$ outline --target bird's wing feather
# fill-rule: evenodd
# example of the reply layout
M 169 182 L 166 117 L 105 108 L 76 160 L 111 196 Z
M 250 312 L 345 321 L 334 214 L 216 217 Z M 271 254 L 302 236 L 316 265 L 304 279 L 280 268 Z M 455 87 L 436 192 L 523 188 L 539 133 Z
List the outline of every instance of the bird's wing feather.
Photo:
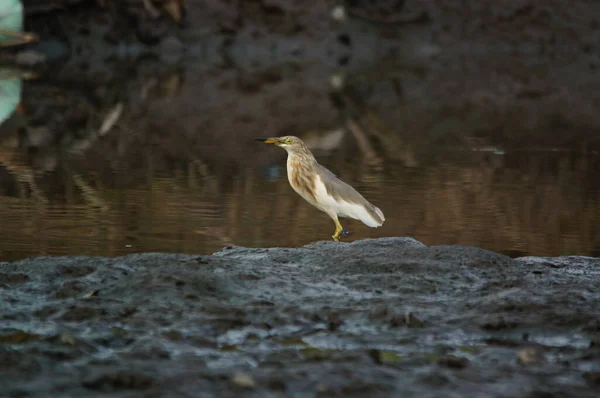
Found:
M 367 211 L 377 222 L 382 224 L 385 219 L 381 210 L 366 200 L 359 192 L 322 165 L 318 164 L 316 168 L 316 171 L 324 185 L 328 194 L 332 196 L 337 201 L 344 201 L 350 203 L 364 206 Z
M 336 199 L 343 198 L 347 201 L 351 201 L 354 203 L 361 203 L 366 200 L 351 186 L 346 183 L 338 176 L 323 166 L 319 164 L 317 166 L 317 173 L 323 182 L 326 188 L 328 193 Z

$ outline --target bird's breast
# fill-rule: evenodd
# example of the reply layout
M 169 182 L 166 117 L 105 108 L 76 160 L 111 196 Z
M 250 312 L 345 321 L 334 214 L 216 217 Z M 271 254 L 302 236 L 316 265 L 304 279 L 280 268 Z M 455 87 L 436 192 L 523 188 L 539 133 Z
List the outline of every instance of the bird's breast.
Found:
M 298 160 L 291 157 L 289 157 L 287 163 L 288 180 L 292 188 L 303 198 L 311 203 L 315 203 L 315 176 L 311 174 L 309 169 Z

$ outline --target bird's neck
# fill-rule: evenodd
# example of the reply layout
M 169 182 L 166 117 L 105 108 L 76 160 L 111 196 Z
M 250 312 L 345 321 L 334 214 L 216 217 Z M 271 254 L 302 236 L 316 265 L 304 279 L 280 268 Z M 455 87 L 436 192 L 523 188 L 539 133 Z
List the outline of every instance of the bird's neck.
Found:
M 306 148 L 301 148 L 303 149 L 288 152 L 288 164 L 291 162 L 300 162 L 307 166 L 312 166 L 317 163 L 317 162 L 313 154 Z

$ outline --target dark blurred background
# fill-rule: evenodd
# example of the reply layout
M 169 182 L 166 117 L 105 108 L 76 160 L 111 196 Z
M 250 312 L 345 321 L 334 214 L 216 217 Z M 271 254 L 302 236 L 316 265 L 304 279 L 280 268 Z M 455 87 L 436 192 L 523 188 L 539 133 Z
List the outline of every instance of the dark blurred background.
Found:
M 600 192 L 600 3 L 595 1 L 459 0 L 397 1 L 254 0 L 2 0 L 0 10 L 0 261 L 39 255 L 116 255 L 144 251 L 211 253 L 229 244 L 255 247 L 296 246 L 330 238 L 334 228 L 330 219 L 297 196 L 287 182 L 284 151 L 252 141 L 254 137 L 294 134 L 302 138 L 322 162 L 384 211 L 387 220 L 383 228 L 371 229 L 356 221 L 345 221 L 344 226 L 353 232 L 348 241 L 366 237 L 411 236 L 427 244 L 469 244 L 512 255 L 600 255 Z

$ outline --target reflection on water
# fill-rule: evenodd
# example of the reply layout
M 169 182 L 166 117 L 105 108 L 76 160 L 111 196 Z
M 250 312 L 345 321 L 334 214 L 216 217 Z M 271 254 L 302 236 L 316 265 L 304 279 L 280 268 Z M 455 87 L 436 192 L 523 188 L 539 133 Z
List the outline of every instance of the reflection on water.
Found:
M 185 167 L 174 167 L 168 174 L 148 172 L 147 180 L 124 188 L 105 187 L 91 172 L 86 181 L 81 175 L 66 172 L 39 183 L 32 189 L 31 180 L 4 177 L 0 195 L 0 235 L 3 259 L 14 259 L 35 255 L 87 254 L 98 255 L 115 255 L 145 251 L 211 253 L 227 245 L 259 247 L 278 246 L 299 246 L 319 239 L 328 239 L 333 230 L 332 222 L 327 216 L 308 205 L 294 193 L 287 183 L 282 158 L 272 164 L 235 173 L 225 170 L 219 175 L 207 173 L 199 164 L 190 163 Z M 354 233 L 349 240 L 379 236 L 412 236 L 427 244 L 467 244 L 515 254 L 528 253 L 546 255 L 575 254 L 598 254 L 600 243 L 596 229 L 600 221 L 599 192 L 597 187 L 586 188 L 590 173 L 588 160 L 573 161 L 568 154 L 524 153 L 511 156 L 462 154 L 436 153 L 431 156 L 450 158 L 433 165 L 406 167 L 400 164 L 386 164 L 384 172 L 373 172 L 342 159 L 322 159 L 385 211 L 387 221 L 383 228 L 371 229 L 355 221 L 347 221 L 343 224 Z M 55 184 L 63 185 L 58 192 Z
M 211 253 L 227 245 L 258 247 L 299 246 L 318 240 L 328 240 L 335 227 L 329 218 L 303 201 L 289 186 L 285 171 L 285 152 L 253 142 L 252 137 L 285 133 L 300 135 L 315 152 L 319 160 L 357 188 L 386 214 L 385 226 L 373 230 L 356 221 L 344 220 L 343 225 L 353 233 L 346 241 L 370 237 L 411 236 L 429 245 L 461 244 L 477 246 L 514 255 L 600 254 L 600 172 L 598 156 L 577 150 L 498 149 L 455 141 L 446 142 L 388 126 L 377 116 L 377 108 L 361 105 L 357 95 L 342 94 L 332 103 L 329 90 L 294 79 L 281 80 L 281 71 L 260 72 L 269 85 L 258 97 L 255 77 L 234 71 L 223 72 L 169 69 L 127 81 L 128 99 L 101 84 L 88 91 L 76 85 L 45 80 L 24 82 L 23 102 L 0 127 L 0 261 L 42 255 L 113 255 L 150 251 Z M 228 90 L 237 85 L 239 94 L 229 97 Z M 16 107 L 14 97 L 1 103 Z M 326 82 L 326 73 L 314 72 Z M 399 112 L 412 113 L 410 107 Z M 297 93 L 293 99 L 286 92 Z

